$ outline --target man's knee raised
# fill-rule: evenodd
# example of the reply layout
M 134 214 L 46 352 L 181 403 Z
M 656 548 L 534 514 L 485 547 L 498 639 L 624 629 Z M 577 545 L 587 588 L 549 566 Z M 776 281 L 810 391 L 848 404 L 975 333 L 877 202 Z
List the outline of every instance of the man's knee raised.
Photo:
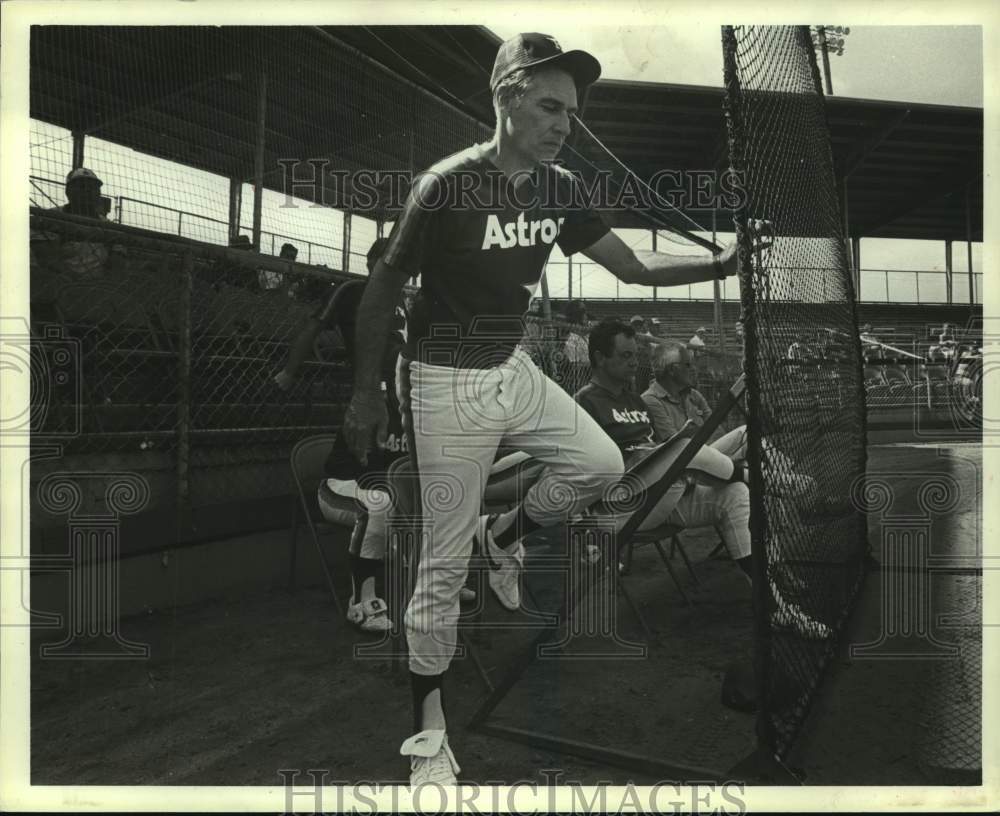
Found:
M 593 473 L 600 476 L 607 484 L 615 483 L 621 479 L 625 471 L 622 453 L 616 445 L 608 438 L 608 444 L 603 444 L 593 452 Z

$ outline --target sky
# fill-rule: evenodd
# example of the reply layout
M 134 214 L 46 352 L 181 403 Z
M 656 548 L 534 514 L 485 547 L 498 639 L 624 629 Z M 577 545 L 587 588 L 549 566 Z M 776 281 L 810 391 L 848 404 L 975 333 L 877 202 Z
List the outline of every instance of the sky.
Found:
M 843 56 L 831 55 L 831 71 L 835 96 L 979 107 L 983 106 L 982 29 L 976 26 L 850 26 L 848 21 L 835 21 L 830 24 L 849 26 Z M 574 27 L 570 32 L 557 36 L 564 49 L 581 48 L 594 54 L 602 62 L 603 78 L 722 87 L 721 37 L 718 25 L 687 25 L 664 26 Z M 515 25 L 490 26 L 497 35 L 505 39 L 521 30 Z

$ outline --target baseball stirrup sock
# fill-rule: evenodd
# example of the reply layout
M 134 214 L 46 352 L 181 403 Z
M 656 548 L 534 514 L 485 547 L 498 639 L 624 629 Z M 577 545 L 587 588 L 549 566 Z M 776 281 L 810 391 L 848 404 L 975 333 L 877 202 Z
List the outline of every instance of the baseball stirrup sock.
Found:
M 749 582 L 752 584 L 753 580 L 753 555 L 751 554 L 735 560 L 736 564 L 744 574 Z
M 352 557 L 360 555 L 363 542 L 367 531 L 369 519 L 368 511 L 360 501 L 357 501 L 358 514 L 352 531 L 349 546 L 349 551 Z
M 352 590 L 352 597 L 355 602 L 360 602 L 362 586 L 369 578 L 374 579 L 377 575 L 383 564 L 382 560 L 364 558 L 350 553 L 350 561 L 353 587 Z
M 443 674 L 431 675 L 422 675 L 411 672 L 411 689 L 413 701 L 414 733 L 418 733 L 423 730 L 422 716 L 424 700 L 435 690 L 439 690 L 442 711 L 446 718 L 445 700 L 443 686 Z
M 504 549 L 515 543 L 518 539 L 543 527 L 527 515 L 523 503 L 514 510 L 503 514 L 496 519 L 491 527 L 495 544 Z

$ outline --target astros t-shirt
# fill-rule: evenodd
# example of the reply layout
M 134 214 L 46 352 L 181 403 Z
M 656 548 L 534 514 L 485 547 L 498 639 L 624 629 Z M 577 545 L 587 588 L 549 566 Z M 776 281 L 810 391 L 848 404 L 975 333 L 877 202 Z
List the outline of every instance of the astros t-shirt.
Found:
M 626 467 L 647 455 L 653 446 L 653 431 L 646 404 L 638 394 L 624 389 L 618 394 L 592 381 L 577 392 L 574 398 L 618 446 L 623 453 Z
M 421 286 L 410 313 L 407 355 L 418 362 L 462 368 L 488 368 L 504 363 L 524 334 L 523 317 L 555 242 L 566 256 L 587 248 L 609 231 L 601 216 L 586 206 L 577 178 L 557 165 L 544 164 L 516 185 L 489 160 L 484 145 L 477 145 L 438 162 L 416 180 L 404 208 L 393 229 L 382 262 L 412 276 L 421 275 Z

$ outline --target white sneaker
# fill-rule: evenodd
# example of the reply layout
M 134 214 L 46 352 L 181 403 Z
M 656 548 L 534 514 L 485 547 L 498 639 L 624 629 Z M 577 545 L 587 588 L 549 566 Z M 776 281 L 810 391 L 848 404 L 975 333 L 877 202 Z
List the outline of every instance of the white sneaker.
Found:
M 376 598 L 355 603 L 352 595 L 346 615 L 349 622 L 365 632 L 376 633 L 384 633 L 390 631 L 391 623 L 388 617 L 388 609 L 386 604 L 382 599 Z
M 489 585 L 502 605 L 510 611 L 517 611 L 520 607 L 520 578 L 524 555 L 524 548 L 521 542 L 517 542 L 511 550 L 504 550 L 495 544 L 489 527 L 495 517 L 485 515 L 480 517 L 475 537 L 481 546 L 484 541 L 485 547 L 480 546 L 480 552 L 486 555 L 490 565 L 489 578 Z
M 442 730 L 425 730 L 407 739 L 400 748 L 400 755 L 410 756 L 410 789 L 431 782 L 441 785 L 457 785 L 457 774 L 461 770 L 449 746 L 446 731 Z
M 475 591 L 468 587 L 463 586 L 460 590 L 459 599 L 461 603 L 471 603 L 475 601 L 477 597 L 477 595 Z
M 832 636 L 832 630 L 825 624 L 814 619 L 794 604 L 780 600 L 778 607 L 771 615 L 771 625 L 777 629 L 792 629 L 802 637 L 813 640 L 824 640 Z

